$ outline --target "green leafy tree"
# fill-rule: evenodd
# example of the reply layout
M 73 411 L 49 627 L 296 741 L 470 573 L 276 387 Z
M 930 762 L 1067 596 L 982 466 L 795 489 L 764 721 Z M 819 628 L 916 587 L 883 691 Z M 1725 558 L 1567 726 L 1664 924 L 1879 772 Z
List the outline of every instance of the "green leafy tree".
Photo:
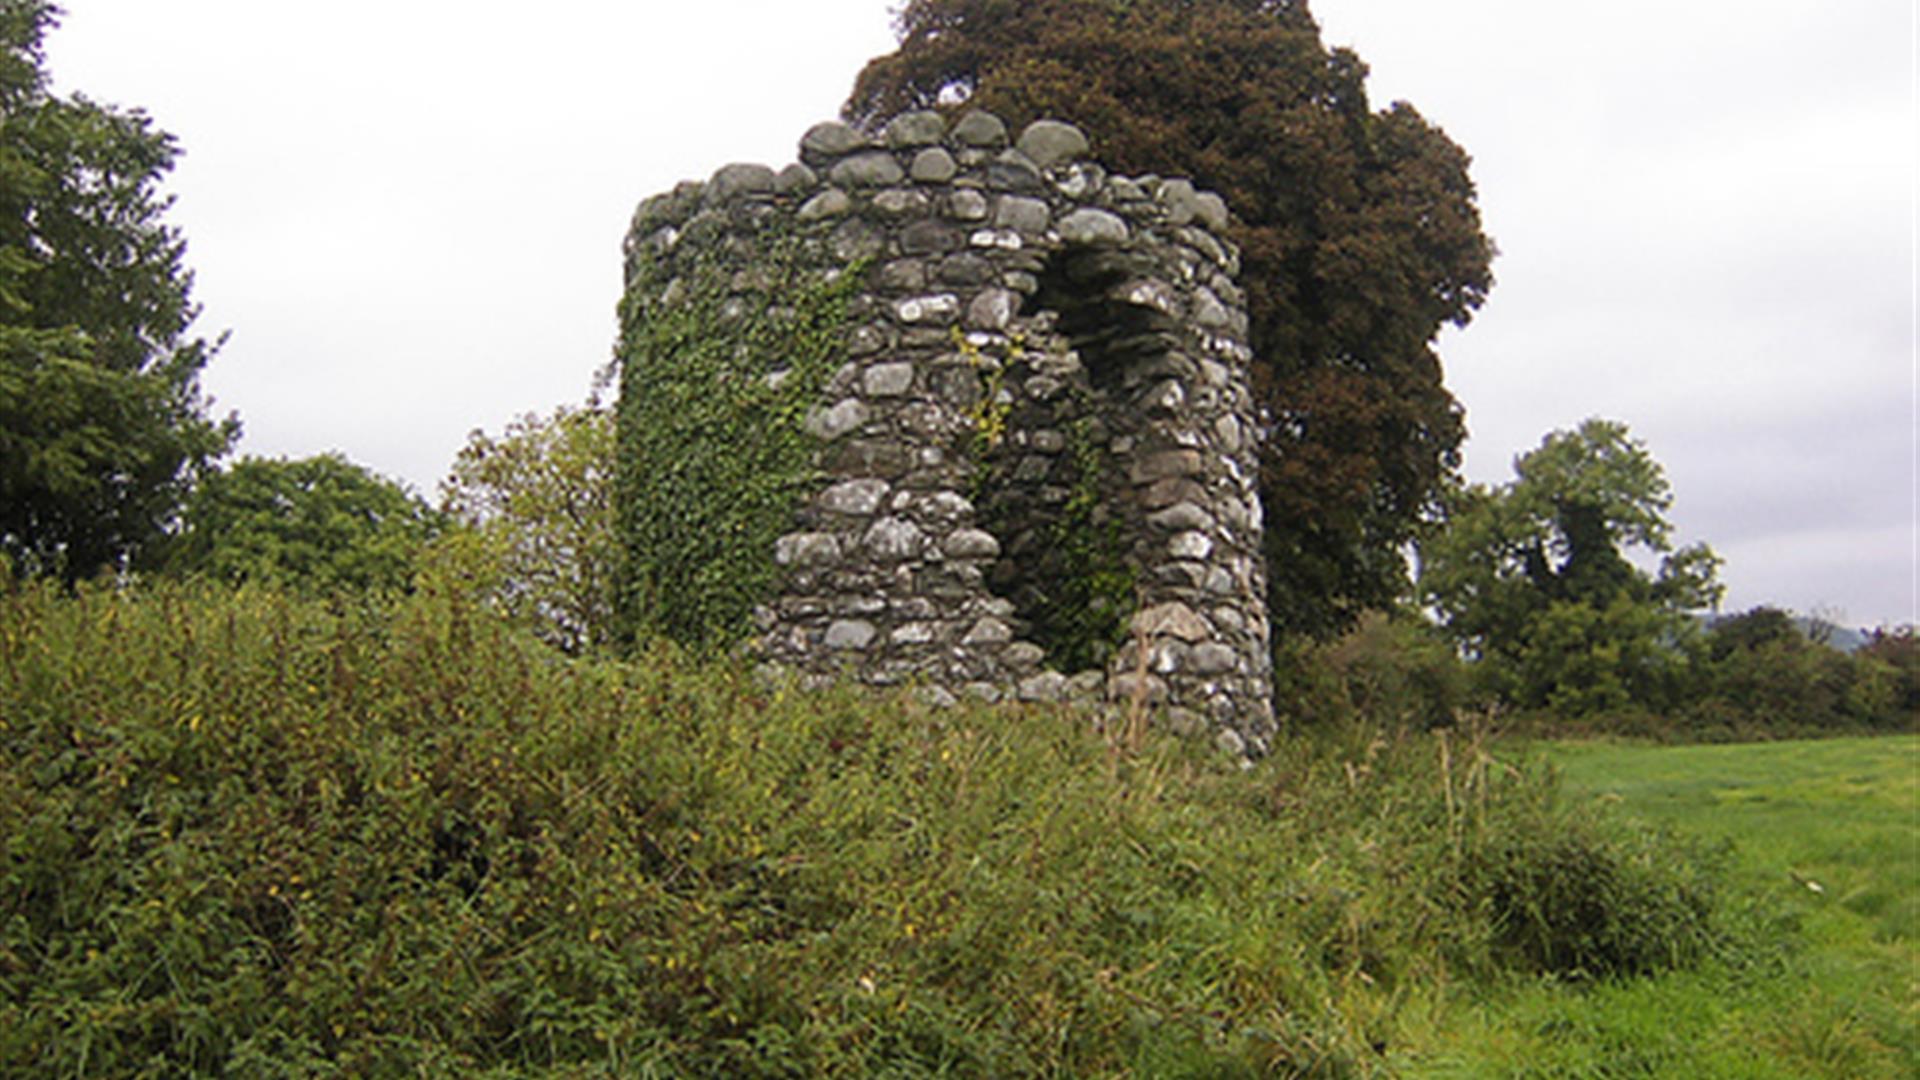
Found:
M 1692 631 L 1691 612 L 1718 600 L 1717 556 L 1703 544 L 1674 550 L 1667 514 L 1673 498 L 1662 468 L 1622 424 L 1591 418 L 1573 432 L 1554 432 L 1535 450 L 1517 459 L 1515 480 L 1501 487 L 1468 486 L 1455 491 L 1448 524 L 1421 543 L 1420 594 L 1508 702 L 1578 715 L 1635 705 L 1656 708 L 1674 703 L 1685 689 L 1686 653 L 1681 647 Z M 1658 572 L 1650 575 L 1626 557 L 1635 549 L 1661 558 Z
M 473 431 L 442 487 L 443 509 L 478 532 L 482 551 L 492 558 L 489 591 L 510 617 L 569 653 L 608 643 L 613 639 L 613 582 L 619 547 L 614 534 L 611 497 L 615 433 L 612 413 L 591 402 L 586 408 L 560 408 L 547 418 L 529 414 L 512 422 L 499 439 Z
M 1362 610 L 1388 606 L 1408 585 L 1404 549 L 1457 467 L 1462 411 L 1444 385 L 1433 339 L 1443 324 L 1464 325 L 1491 285 L 1492 244 L 1482 231 L 1465 153 L 1405 102 L 1375 111 L 1365 93 L 1366 66 L 1349 50 L 1325 48 L 1305 0 L 909 0 L 898 14 L 899 49 L 866 66 L 845 109 L 849 119 L 868 124 L 907 108 L 984 106 L 1018 126 L 1043 115 L 1069 119 L 1087 130 L 1106 164 L 1122 171 L 1188 177 L 1225 195 L 1237 216 L 1260 404 L 1272 421 L 1261 461 L 1271 607 L 1276 628 L 1325 636 L 1343 628 Z
M 59 10 L 44 0 L 0 0 L 0 547 L 22 571 L 76 578 L 137 558 L 163 534 L 195 479 L 238 436 L 237 422 L 209 420 L 197 381 L 213 346 L 186 333 L 195 315 L 179 232 L 161 221 L 168 202 L 156 189 L 178 154 L 174 142 L 142 113 L 49 94 L 41 44 Z
M 1689 712 L 1693 727 L 1705 731 L 1720 728 L 1736 734 L 1768 733 L 1797 734 L 1912 724 L 1913 711 L 1898 711 L 1902 690 L 1899 671 L 1870 645 L 1851 656 L 1803 630 L 1821 631 L 1821 619 L 1798 623 L 1789 613 L 1768 606 L 1716 621 L 1705 639 L 1705 660 Z
M 335 454 L 290 460 L 251 457 L 206 476 L 186 503 L 181 533 L 169 542 L 164 566 L 177 574 L 203 574 L 224 581 L 269 583 L 307 594 L 401 590 L 409 587 L 420 551 L 444 529 L 444 516 L 405 488 Z

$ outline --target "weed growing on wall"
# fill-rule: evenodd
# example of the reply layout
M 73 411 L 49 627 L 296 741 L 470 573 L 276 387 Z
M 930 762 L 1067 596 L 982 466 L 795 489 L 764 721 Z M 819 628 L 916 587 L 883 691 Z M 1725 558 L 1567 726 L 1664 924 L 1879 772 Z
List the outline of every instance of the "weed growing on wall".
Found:
M 646 264 L 622 303 L 621 394 L 618 409 L 617 514 L 624 559 L 618 598 L 623 629 L 630 636 L 660 635 L 697 647 L 726 647 L 750 633 L 753 608 L 771 593 L 778 571 L 770 557 L 776 539 L 791 526 L 794 506 L 815 480 L 814 443 L 800 422 L 833 368 L 850 298 L 863 268 L 857 265 L 834 276 L 812 265 L 802 241 L 769 225 L 752 242 L 733 249 L 711 245 L 672 268 Z M 751 251 L 731 262 L 720 251 Z
M 1106 448 L 1093 436 L 1094 422 L 1087 416 L 1072 425 L 1067 443 L 1075 475 L 1059 516 L 1050 524 L 1051 547 L 1063 569 L 1058 588 L 1035 616 L 1049 645 L 1050 660 L 1065 671 L 1101 668 L 1122 639 L 1137 602 L 1135 573 L 1125 556 L 1127 546 L 1119 518 L 1108 509 L 1105 480 L 1111 469 Z

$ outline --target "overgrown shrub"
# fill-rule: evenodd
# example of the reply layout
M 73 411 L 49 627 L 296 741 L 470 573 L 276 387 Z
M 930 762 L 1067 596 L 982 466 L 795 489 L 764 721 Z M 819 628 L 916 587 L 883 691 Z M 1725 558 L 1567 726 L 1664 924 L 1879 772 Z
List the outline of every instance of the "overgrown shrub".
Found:
M 20 589 L 0 598 L 0 1073 L 109 1076 L 167 1073 L 450 1075 L 1344 1075 L 1374 1072 L 1398 1036 L 1399 1011 L 1466 978 L 1498 978 L 1514 967 L 1494 883 L 1535 881 L 1527 840 L 1567 826 L 1545 777 L 1451 734 L 1365 737 L 1350 729 L 1281 741 L 1272 760 L 1248 771 L 1180 739 L 1123 750 L 1064 709 L 928 710 L 906 697 L 801 693 L 652 647 L 631 664 L 565 658 L 475 602 L 457 571 L 429 573 L 390 609 L 329 607 L 253 588 Z
M 1317 727 L 1354 724 L 1390 730 L 1424 730 L 1453 725 L 1462 714 L 1483 707 L 1483 697 L 1471 683 L 1470 672 L 1438 630 L 1414 614 L 1376 612 L 1363 613 L 1352 630 L 1328 643 L 1317 644 L 1298 637 L 1278 639 L 1275 646 L 1276 701 L 1291 705 L 1295 719 Z
M 1706 637 L 1704 654 L 1698 662 L 1689 702 L 1678 711 L 1680 731 L 1699 737 L 1776 737 L 1911 728 L 1916 715 L 1903 690 L 1899 669 L 1885 661 L 1898 647 L 1867 648 L 1851 655 L 1808 639 L 1785 611 L 1763 607 L 1720 621 Z

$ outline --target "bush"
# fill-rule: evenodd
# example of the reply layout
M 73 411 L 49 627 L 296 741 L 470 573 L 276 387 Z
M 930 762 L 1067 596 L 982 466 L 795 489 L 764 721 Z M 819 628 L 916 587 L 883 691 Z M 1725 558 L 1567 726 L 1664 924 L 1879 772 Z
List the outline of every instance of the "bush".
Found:
M 1468 669 L 1434 627 L 1415 615 L 1369 612 L 1361 615 L 1353 629 L 1334 641 L 1319 645 L 1294 636 L 1275 641 L 1276 700 L 1293 704 L 1296 719 L 1317 727 L 1354 724 L 1388 730 L 1425 730 L 1454 725 L 1463 713 L 1481 706 L 1484 699 L 1470 686 Z
M 1786 612 L 1763 607 L 1720 621 L 1708 635 L 1691 702 L 1680 712 L 1686 729 L 1697 735 L 1785 736 L 1900 729 L 1912 726 L 1915 710 L 1904 706 L 1900 671 L 1886 659 L 1898 655 L 1898 645 L 1876 647 L 1878 642 L 1896 640 L 1885 634 L 1854 656 L 1807 639 Z
M 651 646 L 633 664 L 566 658 L 474 602 L 457 569 L 431 572 L 391 607 L 327 605 L 265 591 L 161 583 L 136 590 L 21 588 L 0 598 L 0 1074 L 520 1075 L 529 1072 L 704 1075 L 1338 1075 L 1371 1071 L 1398 1036 L 1398 1010 L 1435 987 L 1541 965 L 1509 939 L 1510 913 L 1551 902 L 1564 847 L 1530 840 L 1568 828 L 1547 778 L 1447 733 L 1370 737 L 1348 729 L 1281 741 L 1272 760 L 1251 771 L 1172 737 L 1126 753 L 1063 709 L 929 710 L 904 697 L 801 693 Z M 1634 963 L 1684 962 L 1692 923 L 1603 910 L 1579 923 L 1658 934 Z M 1621 880 L 1599 902 L 1646 906 L 1642 848 L 1626 846 Z M 1612 852 L 1599 824 L 1581 842 Z

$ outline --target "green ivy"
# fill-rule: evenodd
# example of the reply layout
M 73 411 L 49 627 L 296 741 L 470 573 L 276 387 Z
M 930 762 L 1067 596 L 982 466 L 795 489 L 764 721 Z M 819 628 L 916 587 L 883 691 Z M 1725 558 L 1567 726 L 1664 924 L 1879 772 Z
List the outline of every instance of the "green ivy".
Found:
M 769 223 L 745 247 L 752 262 L 727 260 L 718 245 L 704 245 L 670 265 L 644 263 L 622 304 L 621 393 L 618 409 L 617 512 L 623 555 L 618 618 L 627 637 L 663 636 L 693 647 L 721 649 L 751 633 L 753 608 L 771 595 L 779 574 L 770 556 L 777 538 L 791 527 L 795 507 L 818 481 L 813 440 L 801 423 L 838 359 L 849 304 L 864 267 L 830 276 L 813 261 L 803 240 Z
M 1101 668 L 1123 640 L 1137 601 L 1137 575 L 1126 557 L 1128 548 L 1121 520 L 1112 512 L 1106 481 L 1112 470 L 1107 450 L 1096 436 L 1092 415 L 1084 415 L 1069 428 L 1067 449 L 1073 466 L 1072 484 L 1055 517 L 1042 525 L 1041 566 L 1027 573 L 1025 583 L 1040 590 L 1040 598 L 1023 606 L 1020 614 L 1030 622 L 1031 638 L 1045 649 L 1049 665 L 1066 673 Z M 995 532 L 1007 536 L 1017 524 L 1007 519 L 1008 507 L 995 507 L 990 497 L 985 504 Z

